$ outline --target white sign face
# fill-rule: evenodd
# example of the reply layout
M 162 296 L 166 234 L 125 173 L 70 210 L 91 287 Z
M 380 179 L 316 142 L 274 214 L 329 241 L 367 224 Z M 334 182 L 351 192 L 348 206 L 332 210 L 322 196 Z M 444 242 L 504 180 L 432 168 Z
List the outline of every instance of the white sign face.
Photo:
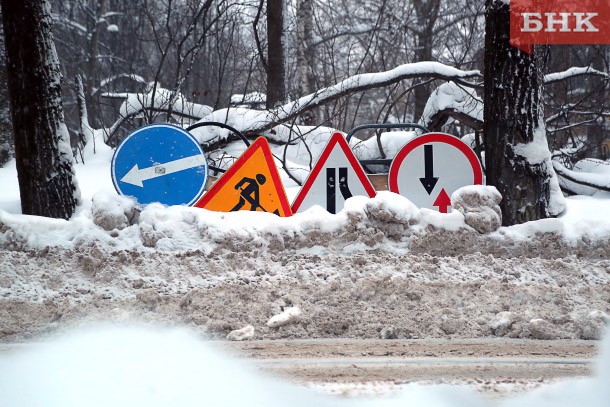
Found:
M 329 213 L 336 213 L 343 209 L 345 200 L 353 196 L 360 196 L 375 197 L 375 191 L 364 171 L 343 137 L 340 133 L 335 133 L 330 140 L 292 205 L 293 213 L 302 212 L 315 205 L 319 205 L 325 208 Z
M 401 149 L 392 163 L 389 176 L 389 187 L 391 191 L 403 195 L 420 208 L 426 208 L 438 210 L 446 214 L 451 206 L 450 196 L 455 190 L 468 185 L 482 184 L 482 169 L 474 151 L 459 139 L 450 135 L 441 133 L 429 133 L 414 139 Z

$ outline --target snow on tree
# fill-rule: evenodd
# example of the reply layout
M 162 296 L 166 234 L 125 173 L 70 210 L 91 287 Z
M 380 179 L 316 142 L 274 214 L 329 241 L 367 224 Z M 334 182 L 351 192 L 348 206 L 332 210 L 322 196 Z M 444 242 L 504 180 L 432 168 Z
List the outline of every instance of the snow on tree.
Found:
M 6 57 L 4 52 L 5 42 L 3 30 L 0 29 L 0 166 L 4 165 L 14 155 L 14 151 L 12 139 L 12 127 L 10 111 L 10 106 L 7 88 L 6 77 Z M 1 9 L 0 11 L 0 20 L 1 18 Z
M 458 85 L 453 82 L 443 84 L 433 91 L 429 98 L 419 122 L 423 126 L 432 131 L 440 131 L 442 126 L 445 125 L 449 117 L 456 119 L 474 129 L 478 129 L 482 127 L 483 119 L 483 103 L 473 89 Z
M 21 199 L 22 213 L 27 214 L 67 219 L 71 217 L 80 199 L 80 195 L 73 168 L 74 160 L 64 119 L 61 95 L 61 72 L 53 40 L 51 8 L 47 0 L 1 0 L 7 61 L 8 86 L 10 95 L 17 167 Z
M 551 161 L 551 155 L 547 143 L 543 110 L 542 94 L 544 81 L 542 74 L 543 60 L 538 48 L 528 55 L 509 44 L 509 3 L 499 0 L 487 0 L 486 9 L 484 125 L 486 169 L 487 184 L 495 186 L 504 198 L 501 204 L 503 224 L 510 225 L 557 215 L 563 211 L 565 205 Z

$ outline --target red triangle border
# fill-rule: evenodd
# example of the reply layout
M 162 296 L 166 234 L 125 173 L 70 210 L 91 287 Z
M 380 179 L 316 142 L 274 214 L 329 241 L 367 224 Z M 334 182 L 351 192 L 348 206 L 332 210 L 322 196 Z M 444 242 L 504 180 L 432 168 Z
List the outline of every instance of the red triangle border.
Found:
M 297 212 L 325 164 L 337 143 L 339 144 L 355 172 L 371 199 L 376 196 L 376 192 L 373 186 L 347 142 L 341 133 L 336 132 L 332 136 L 309 176 L 297 195 L 292 205 L 292 212 L 297 214 Z

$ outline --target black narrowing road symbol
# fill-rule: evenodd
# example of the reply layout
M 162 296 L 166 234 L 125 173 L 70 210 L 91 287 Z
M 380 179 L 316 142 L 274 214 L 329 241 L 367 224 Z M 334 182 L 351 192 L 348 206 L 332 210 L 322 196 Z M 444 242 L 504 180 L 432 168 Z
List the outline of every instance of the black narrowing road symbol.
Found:
M 428 194 L 429 195 L 431 194 L 438 181 L 439 177 L 434 177 L 434 170 L 433 155 L 434 157 L 433 149 L 433 145 L 424 145 L 424 160 L 425 174 L 424 178 L 419 178 L 422 185 Z
M 336 214 L 336 168 L 326 168 L 327 204 L 327 208 L 326 208 L 329 213 Z M 344 199 L 346 200 L 352 196 L 351 192 L 348 185 L 348 171 L 347 167 L 339 167 L 339 189 Z

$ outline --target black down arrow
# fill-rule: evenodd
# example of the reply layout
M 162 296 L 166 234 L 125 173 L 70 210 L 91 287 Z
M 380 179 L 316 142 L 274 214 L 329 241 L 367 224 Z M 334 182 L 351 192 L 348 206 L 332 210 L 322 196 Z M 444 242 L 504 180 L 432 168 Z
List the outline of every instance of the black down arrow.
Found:
M 434 177 L 433 170 L 433 145 L 424 145 L 424 156 L 425 174 L 425 178 L 419 178 L 424 188 L 430 196 L 438 180 L 438 177 Z

